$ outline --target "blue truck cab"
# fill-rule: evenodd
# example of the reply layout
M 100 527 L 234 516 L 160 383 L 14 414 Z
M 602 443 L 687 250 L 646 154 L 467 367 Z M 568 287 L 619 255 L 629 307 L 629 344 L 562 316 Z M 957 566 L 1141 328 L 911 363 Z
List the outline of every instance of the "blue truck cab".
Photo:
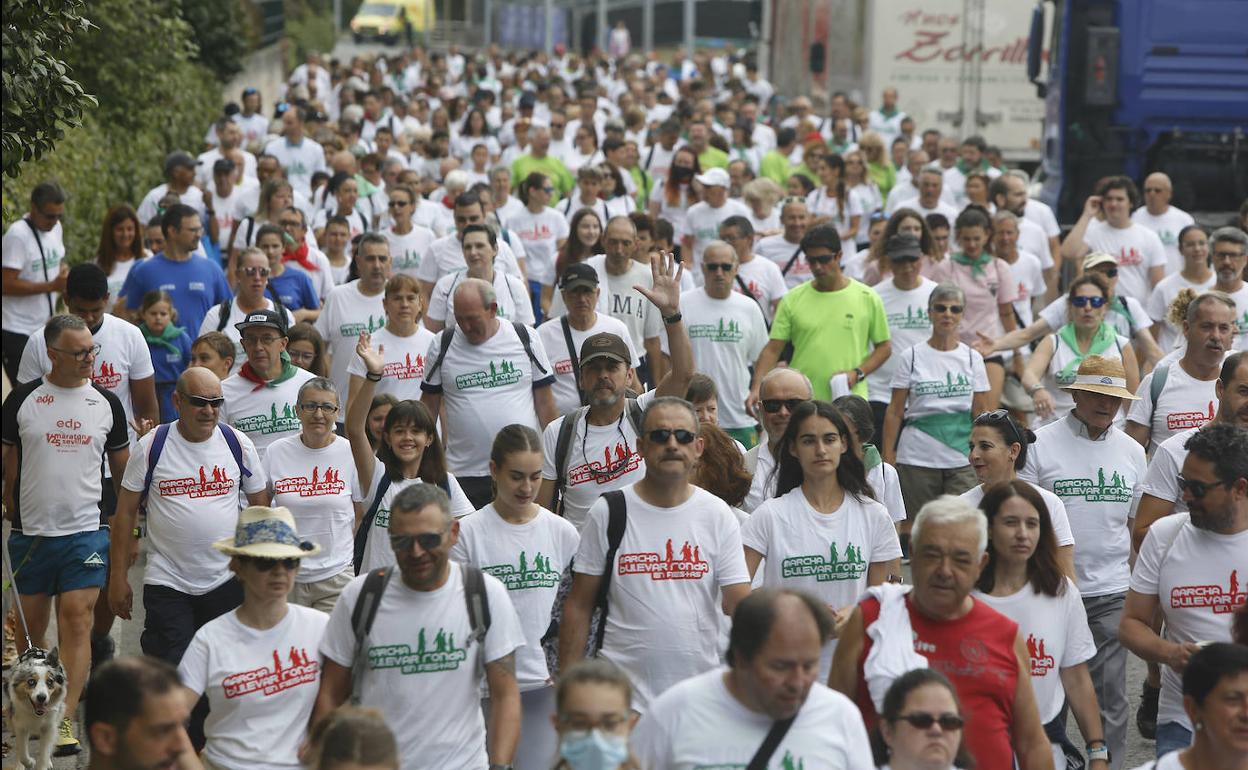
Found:
M 1174 204 L 1195 213 L 1233 212 L 1248 195 L 1248 0 L 1041 0 L 1033 11 L 1027 73 L 1045 102 L 1040 198 L 1054 208 L 1061 222 L 1074 222 L 1099 179 L 1123 173 L 1139 182 L 1151 172 L 1166 172 L 1174 182 Z

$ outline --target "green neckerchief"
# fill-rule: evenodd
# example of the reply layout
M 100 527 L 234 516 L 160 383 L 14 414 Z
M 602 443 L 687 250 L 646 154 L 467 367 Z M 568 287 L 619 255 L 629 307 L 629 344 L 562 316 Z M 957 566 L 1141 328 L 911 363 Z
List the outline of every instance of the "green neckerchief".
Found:
M 357 183 L 358 193 L 360 198 L 367 198 L 380 189 L 371 183 L 361 174 L 355 174 L 353 177 Z
M 167 324 L 163 331 L 158 335 L 152 333 L 145 323 L 140 323 L 139 328 L 147 343 L 164 347 L 174 353 L 181 353 L 180 349 L 172 342 L 185 332 L 185 328 L 176 326 L 172 323 Z
M 888 108 L 881 106 L 878 111 L 881 115 L 887 119 L 891 119 L 898 112 L 896 108 Z
M 863 445 L 864 455 L 863 459 L 865 471 L 869 472 L 876 467 L 882 464 L 882 458 L 877 448 L 873 444 L 867 443 Z
M 952 260 L 962 265 L 970 267 L 973 279 L 984 275 L 986 265 L 990 263 L 993 257 L 988 252 L 984 252 L 976 259 L 972 259 L 960 252 L 956 252 L 951 256 Z
M 1067 381 L 1073 381 L 1073 375 L 1086 356 L 1098 355 L 1116 344 L 1116 330 L 1103 321 L 1095 331 L 1087 352 L 1081 354 L 1077 339 L 1074 323 L 1066 323 L 1057 333 L 1060 340 L 1066 344 L 1076 356 L 1054 377 L 1060 383 Z
M 239 372 L 239 376 L 256 384 L 252 391 L 257 391 L 263 388 L 273 388 L 290 379 L 300 370 L 292 364 L 291 359 L 287 351 L 283 350 L 280 355 L 280 360 L 282 364 L 282 369 L 278 376 L 270 380 L 265 380 L 259 373 L 254 370 L 249 362 L 244 363 Z
M 964 176 L 970 173 L 971 169 L 967 165 L 964 160 L 959 159 L 955 165 Z M 986 173 L 991 167 L 986 159 L 982 159 L 977 169 Z
M 905 425 L 915 427 L 960 454 L 965 455 L 970 442 L 972 426 L 971 412 L 966 411 L 934 414 L 907 419 Z

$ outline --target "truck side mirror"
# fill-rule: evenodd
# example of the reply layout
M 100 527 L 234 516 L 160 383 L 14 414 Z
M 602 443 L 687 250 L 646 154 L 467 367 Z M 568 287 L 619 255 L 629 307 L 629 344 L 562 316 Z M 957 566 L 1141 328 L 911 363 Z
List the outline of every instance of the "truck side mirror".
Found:
M 1047 92 L 1047 86 L 1039 81 L 1044 39 L 1044 24 L 1045 16 L 1043 2 L 1037 2 L 1032 11 L 1028 42 L 1027 61 L 1027 74 L 1029 81 L 1037 86 L 1037 93 L 1040 98 L 1044 98 Z

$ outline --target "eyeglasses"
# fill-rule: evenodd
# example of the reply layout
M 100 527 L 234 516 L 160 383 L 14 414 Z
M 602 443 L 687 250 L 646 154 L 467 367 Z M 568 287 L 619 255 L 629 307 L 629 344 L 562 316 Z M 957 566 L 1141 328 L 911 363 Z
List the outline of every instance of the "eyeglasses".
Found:
M 1194 499 L 1203 499 L 1210 490 L 1222 486 L 1229 487 L 1235 483 L 1235 480 L 1229 481 L 1205 482 L 1188 479 L 1180 474 L 1177 478 L 1178 485 L 1181 492 L 1190 492 Z
M 690 444 L 697 438 L 697 434 L 691 431 L 683 429 L 655 429 L 648 432 L 647 437 L 650 442 L 657 444 L 666 444 L 673 435 L 679 444 L 686 445 Z
M 285 570 L 292 571 L 298 569 L 300 562 L 300 558 L 288 558 L 282 559 L 259 557 L 249 557 L 245 556 L 240 558 L 246 563 L 250 564 L 260 571 L 265 572 L 272 571 L 276 566 L 281 565 Z
M 547 194 L 552 194 L 555 192 L 555 188 L 552 186 L 547 186 L 540 189 Z
M 308 413 L 313 414 L 319 411 L 329 414 L 335 414 L 339 409 L 338 405 L 327 403 L 305 403 L 299 404 L 299 408 Z
M 1072 305 L 1079 308 L 1083 308 L 1089 305 L 1094 309 L 1098 309 L 1106 304 L 1106 299 L 1102 296 L 1076 296 L 1071 298 Z
M 709 272 L 722 272 L 727 273 L 732 271 L 735 267 L 735 265 L 731 263 L 704 263 L 704 268 Z
M 220 409 L 226 400 L 222 397 L 206 397 L 188 394 L 181 394 L 183 399 L 185 399 L 190 406 L 194 408 L 202 408 L 207 407 L 215 409 Z
M 94 344 L 89 348 L 77 351 L 72 351 L 56 348 L 49 348 L 50 350 L 72 356 L 77 362 L 85 362 L 98 355 L 101 349 L 100 344 Z
M 945 713 L 938 715 L 925 712 L 913 712 L 909 714 L 899 715 L 895 721 L 904 721 L 916 728 L 922 730 L 928 729 L 937 723 L 942 731 L 949 732 L 961 730 L 964 725 L 964 718 L 952 713 Z
M 1225 259 L 1234 259 L 1243 256 L 1242 254 L 1236 251 L 1217 251 L 1215 250 L 1212 255 L 1214 258 Z
M 391 549 L 397 553 L 411 552 L 413 544 L 419 544 L 422 551 L 433 551 L 441 545 L 443 538 L 443 533 L 423 533 L 407 535 L 390 535 Z
M 272 345 L 283 338 L 272 335 L 267 335 L 262 337 L 243 337 L 240 342 L 245 346 L 252 346 L 261 345 L 265 346 Z
M 300 362 L 311 363 L 316 357 L 316 352 L 309 352 L 297 351 L 288 349 L 287 352 L 293 362 Z
M 270 269 L 263 267 L 250 266 L 248 267 L 240 267 L 238 270 L 248 277 L 268 277 L 270 274 Z
M 806 401 L 806 399 L 765 399 L 761 401 L 763 409 L 768 413 L 778 413 L 782 407 L 791 412 L 795 410 L 797 406 Z
M 824 255 L 820 256 L 807 256 L 808 263 L 820 265 L 825 265 L 835 261 L 838 257 L 835 255 Z
M 931 309 L 936 313 L 944 313 L 961 314 L 965 308 L 961 305 L 933 304 Z

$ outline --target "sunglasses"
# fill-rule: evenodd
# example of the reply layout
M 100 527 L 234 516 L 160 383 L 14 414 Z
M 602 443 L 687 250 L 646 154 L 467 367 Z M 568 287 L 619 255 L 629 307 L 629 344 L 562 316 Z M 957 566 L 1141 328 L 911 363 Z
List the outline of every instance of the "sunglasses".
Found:
M 961 730 L 964 725 L 964 719 L 956 714 L 948 713 L 937 715 L 924 712 L 913 712 L 909 714 L 899 715 L 895 720 L 904 721 L 916 728 L 922 730 L 928 729 L 934 724 L 939 724 L 942 731 L 949 732 Z
M 1117 277 L 1119 273 L 1119 269 L 1116 267 L 1110 267 L 1100 272 L 1107 277 L 1112 278 Z
M 656 429 L 648 432 L 647 436 L 649 441 L 656 444 L 666 444 L 673 435 L 679 444 L 686 445 L 690 444 L 697 438 L 697 434 L 691 431 L 683 429 Z
M 731 263 L 704 263 L 704 268 L 709 272 L 722 272 L 727 273 L 732 271 L 735 266 Z
M 1229 487 L 1233 485 L 1235 481 L 1230 481 L 1204 482 L 1188 479 L 1180 474 L 1177 478 L 1178 485 L 1181 492 L 1190 492 L 1194 499 L 1203 499 L 1210 490 L 1222 486 Z
M 422 551 L 434 551 L 441 545 L 443 538 L 443 533 L 421 533 L 412 535 L 390 535 L 391 549 L 397 553 L 406 553 L 411 551 L 413 544 L 419 544 Z
M 249 267 L 242 267 L 238 269 L 245 275 L 249 277 L 254 277 L 258 276 L 263 277 L 268 277 L 270 274 L 270 269 L 262 267 L 251 266 Z
M 541 190 L 547 194 L 553 194 L 556 188 L 552 187 L 543 187 Z
M 1094 309 L 1098 309 L 1106 304 L 1106 299 L 1101 296 L 1078 296 L 1070 298 L 1072 305 L 1079 308 L 1083 308 L 1089 305 Z
M 252 565 L 260 571 L 265 572 L 271 571 L 280 564 L 284 568 L 289 571 L 297 570 L 300 565 L 300 558 L 288 558 L 282 559 L 259 557 L 249 557 L 245 556 L 241 557 L 244 562 Z
M 209 407 L 215 409 L 220 409 L 226 400 L 222 397 L 206 397 L 188 394 L 184 394 L 183 397 L 191 407 L 198 408 Z
M 961 314 L 965 308 L 961 305 L 934 304 L 931 309 L 936 313 L 944 313 Z
M 806 401 L 806 399 L 765 399 L 761 401 L 763 409 L 768 413 L 778 413 L 782 407 L 791 412 L 795 410 L 797 406 Z
M 838 258 L 834 255 L 825 255 L 823 256 L 809 256 L 807 257 L 809 264 L 826 265 L 836 260 Z

